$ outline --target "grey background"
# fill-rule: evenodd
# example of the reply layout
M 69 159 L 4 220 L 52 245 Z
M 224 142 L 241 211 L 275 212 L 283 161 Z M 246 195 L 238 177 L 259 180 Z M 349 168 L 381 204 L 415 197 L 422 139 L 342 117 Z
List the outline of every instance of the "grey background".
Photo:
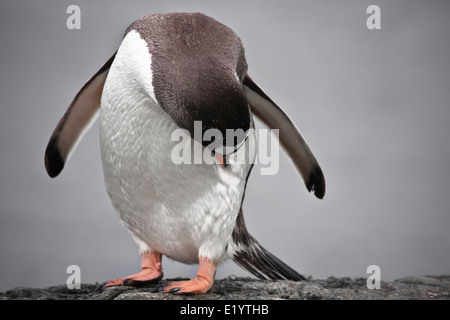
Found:
M 302 181 L 287 157 L 282 152 L 279 174 L 261 177 L 257 168 L 249 181 L 244 208 L 249 231 L 267 248 L 302 273 L 318 278 L 333 276 L 368 276 L 365 269 L 372 264 L 380 265 L 382 280 L 390 280 L 409 275 L 442 274 L 450 272 L 449 160 L 450 80 L 450 26 L 448 1 L 252 1 L 10 1 L 0 0 L 0 290 L 21 286 L 45 287 L 67 282 L 66 268 L 73 264 L 80 265 L 82 282 L 98 282 L 138 272 L 140 260 L 131 236 L 121 224 L 105 192 L 100 157 L 97 124 L 85 137 L 59 177 L 51 180 L 44 170 L 43 154 L 50 135 L 62 114 L 80 88 L 116 50 L 126 27 L 137 18 L 150 12 L 201 11 L 228 25 L 240 35 L 245 46 L 250 73 L 256 82 L 289 114 L 309 143 L 324 170 L 327 182 L 327 194 L 322 202 L 307 192 Z M 165 277 L 194 277 L 197 267 L 163 260 Z M 366 27 L 366 9 L 371 3 L 381 6 L 381 30 L 370 31 Z M 66 9 L 72 3 L 81 7 L 81 30 L 68 30 Z M 219 268 L 217 277 L 248 274 L 230 261 Z

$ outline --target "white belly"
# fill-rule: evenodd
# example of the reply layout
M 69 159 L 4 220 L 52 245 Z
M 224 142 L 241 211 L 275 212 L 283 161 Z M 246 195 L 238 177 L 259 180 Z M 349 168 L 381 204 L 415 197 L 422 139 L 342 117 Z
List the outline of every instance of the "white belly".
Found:
M 223 259 L 231 236 L 244 191 L 246 177 L 250 166 L 243 164 L 232 164 L 226 167 L 214 164 L 174 164 L 171 158 L 172 149 L 180 142 L 171 140 L 171 133 L 178 128 L 168 114 L 159 107 L 153 95 L 151 68 L 151 59 L 146 43 L 136 31 L 131 31 L 125 38 L 110 69 L 103 91 L 100 112 L 100 142 L 106 188 L 114 206 L 124 224 L 131 232 L 141 253 L 150 250 L 158 251 L 170 258 L 186 263 L 197 263 L 199 255 L 218 262 Z M 252 144 L 250 158 L 254 157 L 254 144 Z

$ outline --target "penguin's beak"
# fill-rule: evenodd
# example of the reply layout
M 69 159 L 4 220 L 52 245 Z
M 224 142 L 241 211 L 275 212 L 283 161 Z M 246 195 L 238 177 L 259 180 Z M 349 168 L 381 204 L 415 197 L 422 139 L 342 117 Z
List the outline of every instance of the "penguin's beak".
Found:
M 219 154 L 224 157 L 231 155 L 236 152 L 244 145 L 248 138 L 248 132 L 247 135 L 241 142 L 234 146 L 220 146 L 214 149 L 214 151 L 216 155 Z
M 218 160 L 220 165 L 224 166 L 225 168 L 227 165 L 226 156 L 223 156 L 223 155 L 219 153 L 216 153 L 214 154 L 215 156 Z
M 248 138 L 248 133 L 247 131 L 247 136 L 241 142 L 234 146 L 224 146 L 218 147 L 213 150 L 214 156 L 219 160 L 219 164 L 220 164 L 226 167 L 227 165 L 227 158 L 239 150 L 246 142 Z

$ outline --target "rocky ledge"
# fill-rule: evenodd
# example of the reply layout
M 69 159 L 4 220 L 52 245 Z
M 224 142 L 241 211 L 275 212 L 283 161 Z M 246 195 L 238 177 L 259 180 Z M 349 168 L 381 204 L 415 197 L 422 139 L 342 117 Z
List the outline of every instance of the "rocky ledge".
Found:
M 5 300 L 226 300 L 338 300 L 450 300 L 450 275 L 443 276 L 430 276 L 406 277 L 390 282 L 381 282 L 380 289 L 367 289 L 366 278 L 342 278 L 330 277 L 326 279 L 310 279 L 304 282 L 284 281 L 263 281 L 251 278 L 241 278 L 231 277 L 216 280 L 213 287 L 209 293 L 200 295 L 178 295 L 152 292 L 156 285 L 138 288 L 126 286 L 108 288 L 100 292 L 96 291 L 97 284 L 82 284 L 80 289 L 68 289 L 66 285 L 54 286 L 43 288 L 33 288 L 17 287 L 0 294 L 0 299 Z M 182 279 L 168 279 L 167 281 Z

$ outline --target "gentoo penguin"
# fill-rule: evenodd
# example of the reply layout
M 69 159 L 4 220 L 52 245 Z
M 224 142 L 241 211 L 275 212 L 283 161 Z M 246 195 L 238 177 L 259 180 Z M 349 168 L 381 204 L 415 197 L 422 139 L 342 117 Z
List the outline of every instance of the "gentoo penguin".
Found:
M 324 198 L 325 182 L 322 170 L 304 139 L 290 119 L 260 88 L 248 75 L 244 49 L 240 39 L 230 28 L 203 14 L 197 13 L 148 14 L 134 22 L 127 28 L 119 49 L 80 90 L 54 130 L 45 152 L 45 167 L 51 178 L 60 173 L 80 139 L 99 115 L 100 144 L 106 190 L 122 222 L 131 233 L 141 257 L 141 272 L 106 282 L 101 286 L 140 285 L 159 281 L 163 275 L 161 263 L 162 256 L 188 264 L 200 264 L 196 278 L 188 281 L 166 283 L 157 287 L 159 291 L 181 294 L 188 293 L 205 293 L 212 287 L 217 266 L 229 257 L 258 278 L 301 280 L 306 279 L 261 246 L 248 232 L 243 218 L 242 205 L 247 181 L 255 159 L 256 149 L 253 114 L 262 120 L 269 128 L 278 129 L 281 143 L 300 173 L 309 191 L 313 191 L 318 198 Z M 188 139 L 186 145 L 206 151 L 217 160 L 211 163 L 174 163 L 173 150 L 181 142 L 173 138 L 173 133 L 180 129 Z M 218 137 L 212 149 L 211 139 L 195 138 L 196 122 L 203 132 L 214 130 L 226 137 L 227 130 L 245 132 L 240 138 L 227 139 Z M 237 161 L 243 154 L 246 161 Z

